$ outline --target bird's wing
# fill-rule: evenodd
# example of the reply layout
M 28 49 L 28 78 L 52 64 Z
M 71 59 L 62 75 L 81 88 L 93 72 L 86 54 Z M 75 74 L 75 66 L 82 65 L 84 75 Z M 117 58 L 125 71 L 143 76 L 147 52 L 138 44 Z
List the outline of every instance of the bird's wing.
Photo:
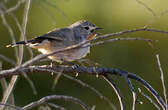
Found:
M 21 44 L 26 45 L 30 45 L 35 46 L 42 43 L 44 41 L 54 42 L 58 42 L 62 44 L 67 44 L 67 41 L 69 40 L 67 40 L 69 36 L 74 36 L 71 34 L 73 34 L 71 29 L 67 28 L 64 28 L 60 29 L 56 29 L 47 33 L 48 34 L 44 34 L 38 37 L 36 37 L 32 39 L 27 41 L 23 41 L 17 42 L 13 44 L 8 45 L 7 47 L 12 46 L 12 47 L 17 46 Z
M 44 40 L 53 41 L 59 41 L 60 42 L 64 40 L 64 35 L 62 34 L 63 35 L 60 34 L 62 29 L 56 29 L 52 31 L 51 31 L 46 34 L 44 34 L 29 41 L 32 41 L 28 43 L 40 43 L 44 41 Z

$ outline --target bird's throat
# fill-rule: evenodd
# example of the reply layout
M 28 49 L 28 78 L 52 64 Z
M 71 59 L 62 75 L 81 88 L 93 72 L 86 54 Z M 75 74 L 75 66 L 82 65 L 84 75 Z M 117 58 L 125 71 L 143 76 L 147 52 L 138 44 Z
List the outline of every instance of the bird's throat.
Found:
M 97 34 L 92 33 L 88 38 L 87 40 L 91 40 L 95 38 Z

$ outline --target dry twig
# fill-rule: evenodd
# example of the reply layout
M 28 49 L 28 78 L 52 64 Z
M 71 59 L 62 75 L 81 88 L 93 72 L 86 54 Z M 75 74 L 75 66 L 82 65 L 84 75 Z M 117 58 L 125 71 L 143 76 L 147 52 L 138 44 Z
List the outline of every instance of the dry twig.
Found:
M 161 66 L 159 55 L 160 54 L 156 54 L 156 56 L 158 67 L 160 71 L 160 76 L 162 84 L 163 92 L 164 97 L 166 105 L 166 110 L 168 110 L 168 106 L 167 93 L 165 83 L 163 70 Z
M 92 108 L 88 106 L 79 99 L 75 98 L 71 96 L 57 95 L 50 95 L 52 96 L 48 96 L 44 97 L 37 101 L 31 103 L 21 108 L 24 110 L 29 110 L 33 108 L 43 104 L 47 102 L 47 101 L 60 99 L 70 101 L 78 104 L 82 106 L 81 107 L 85 110 L 92 110 Z

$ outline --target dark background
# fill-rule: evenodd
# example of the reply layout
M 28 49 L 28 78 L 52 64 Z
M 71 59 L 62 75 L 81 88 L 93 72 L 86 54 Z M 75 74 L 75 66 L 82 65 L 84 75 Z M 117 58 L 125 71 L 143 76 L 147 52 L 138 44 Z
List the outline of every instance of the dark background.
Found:
M 78 20 L 86 19 L 105 29 L 100 32 L 104 34 L 117 32 L 136 28 L 140 28 L 148 24 L 150 27 L 168 31 L 168 23 L 167 25 L 168 13 L 156 19 L 155 18 L 150 11 L 145 8 L 135 0 L 45 0 L 32 0 L 27 27 L 26 35 L 28 39 L 41 35 L 56 28 L 64 27 L 73 23 Z M 99 46 L 93 47 L 91 48 L 91 52 L 86 58 L 92 61 L 99 63 L 101 67 L 119 68 L 136 74 L 140 76 L 150 83 L 159 93 L 162 97 L 162 88 L 160 78 L 160 73 L 156 61 L 155 54 L 156 50 L 160 55 L 160 59 L 164 72 L 166 84 L 168 76 L 167 74 L 168 70 L 167 66 L 168 64 L 168 50 L 167 52 L 168 45 L 168 35 L 154 32 L 137 32 L 118 36 L 123 38 L 130 37 L 134 38 L 137 37 L 146 38 L 154 40 L 158 40 L 158 42 L 154 44 L 154 48 L 151 48 L 146 42 L 140 41 L 120 41 Z M 70 95 L 81 99 L 87 104 L 91 106 L 96 105 L 96 110 L 111 110 L 110 104 L 102 100 L 91 90 L 78 84 L 73 81 L 63 77 L 60 78 L 54 91 L 51 90 L 52 85 L 55 77 L 50 74 L 42 74 L 38 73 L 29 75 L 32 80 L 33 81 L 38 93 L 35 97 L 31 88 L 25 78 L 21 76 L 17 82 L 14 91 L 15 101 L 16 105 L 22 106 L 45 96 L 54 94 L 61 95 Z M 96 78 L 95 76 L 85 75 L 79 75 L 77 78 L 89 84 L 94 87 L 110 100 L 120 110 L 118 99 L 110 85 L 101 77 Z M 2 24 L 2 20 L 0 18 L 0 53 L 16 61 L 13 48 L 5 48 L 6 45 L 12 42 L 7 28 Z M 131 92 L 124 78 L 114 76 L 114 79 L 119 86 L 125 98 L 128 109 L 131 109 L 132 103 L 132 97 Z M 168 1 L 164 0 L 144 0 L 143 2 L 155 11 L 157 15 L 168 9 L 167 7 Z M 138 93 L 137 88 L 141 88 L 146 94 L 150 96 L 150 93 L 137 83 L 138 82 L 133 81 L 134 86 L 135 85 L 138 97 L 144 103 L 141 105 L 137 103 L 137 110 L 155 110 L 156 108 L 140 94 Z M 59 100 L 56 103 L 66 107 L 69 110 L 82 110 L 79 105 Z M 7 15 L 7 19 L 14 31 L 17 41 L 19 41 L 20 33 L 13 19 Z M 24 5 L 14 12 L 20 22 L 22 22 Z M 3 63 L 3 69 L 11 68 L 13 66 L 0 59 Z M 30 56 L 26 48 L 25 50 L 24 55 L 24 61 L 28 60 Z M 14 5 L 18 0 L 13 0 L 6 6 L 10 7 Z M 34 56 L 38 54 L 38 52 L 33 50 Z

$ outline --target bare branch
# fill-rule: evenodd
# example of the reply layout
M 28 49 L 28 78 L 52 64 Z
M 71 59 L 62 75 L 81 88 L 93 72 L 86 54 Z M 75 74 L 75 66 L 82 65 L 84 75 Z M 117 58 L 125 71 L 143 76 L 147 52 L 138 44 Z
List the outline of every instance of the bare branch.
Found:
M 113 110 L 117 110 L 117 109 L 114 104 L 111 103 L 110 100 L 101 93 L 96 89 L 90 85 L 80 80 L 68 75 L 63 73 L 62 75 L 67 78 L 72 80 L 83 86 L 88 88 L 94 92 L 102 99 L 103 99 L 108 102 L 108 103 L 111 107 Z
M 23 25 L 22 26 L 23 30 L 23 34 L 21 34 L 21 38 L 20 39 L 21 41 L 26 40 L 26 28 L 28 20 L 28 16 L 31 2 L 31 0 L 26 0 L 25 13 L 24 11 L 23 21 Z M 23 50 L 24 52 L 23 46 L 20 46 L 19 51 L 20 55 L 19 53 L 19 60 L 18 64 L 21 65 L 23 58 Z
M 9 63 L 13 65 L 15 65 L 15 61 L 1 54 L 0 53 L 0 58 Z
M 57 6 L 51 3 L 47 0 L 36 0 L 40 2 L 41 2 L 41 1 L 45 4 L 55 9 L 57 10 L 55 11 L 58 11 L 65 19 L 68 24 L 69 24 L 70 20 L 68 16 L 66 15 L 64 11 L 63 11 Z
M 4 104 L 0 102 L 0 105 L 2 105 L 6 107 L 7 108 L 6 110 L 11 110 L 11 109 L 9 109 L 8 108 L 8 107 L 12 108 L 12 109 L 13 110 L 13 109 L 16 110 L 23 110 L 23 109 L 17 106 L 16 106 L 9 104 L 5 103 L 7 104 Z
M 29 77 L 28 75 L 27 77 L 27 74 L 23 72 L 24 79 L 25 78 L 28 82 L 29 84 L 32 89 L 34 95 L 37 95 L 37 91 L 35 86 L 33 82 Z
M 8 86 L 4 92 L 3 98 L 1 102 L 5 104 L 6 104 L 12 92 L 13 88 L 15 85 L 16 80 L 17 80 L 15 75 L 13 76 L 12 77 L 12 78 L 9 84 L 8 85 Z M 0 109 L 3 110 L 3 108 L 6 106 L 0 106 Z
M 159 95 L 157 91 L 152 88 L 152 86 L 140 77 L 134 74 L 130 73 L 129 72 L 128 77 L 135 80 L 139 82 L 152 94 L 158 102 L 162 108 L 164 110 L 165 110 L 166 106 L 166 105 L 164 101 L 160 95 Z
M 118 97 L 120 104 L 121 110 L 126 110 L 126 106 L 123 95 L 122 95 L 120 90 L 113 80 L 106 74 L 103 75 L 104 77 L 109 83 L 113 88 L 115 92 Z
M 55 104 L 51 103 L 45 103 L 48 105 L 55 108 L 55 109 L 60 110 L 67 110 L 65 108 Z
M 140 0 L 136 0 L 137 2 L 138 3 L 145 7 L 154 17 L 157 17 L 157 15 L 154 11 L 153 9 L 152 9 Z
M 136 99 L 137 99 L 135 90 L 131 81 L 126 74 L 125 76 L 124 76 L 127 81 L 129 86 L 132 93 L 133 99 L 132 110 L 135 110 L 136 108 Z
M 135 41 L 136 40 L 141 41 L 139 40 L 144 41 L 149 43 L 154 41 L 150 39 L 138 38 L 114 38 L 112 39 L 111 39 L 103 41 L 99 41 L 95 43 L 92 43 L 91 46 L 103 45 L 107 43 L 110 43 L 118 41 Z
M 21 108 L 24 110 L 29 110 L 35 107 L 43 104 L 47 102 L 47 101 L 61 99 L 61 100 L 65 100 L 73 102 L 80 105 L 84 110 L 92 110 L 91 107 L 88 106 L 80 100 L 71 96 L 57 95 L 52 95 L 44 97 L 37 101 L 31 103 Z
M 50 66 L 45 65 L 43 66 L 31 66 L 23 68 L 24 67 L 20 68 L 15 68 L 7 70 L 4 70 L 0 71 L 0 77 L 5 77 L 9 76 L 7 77 L 14 75 L 18 75 L 22 73 L 19 71 L 25 71 L 23 72 L 29 73 L 34 71 L 45 72 L 52 72 L 57 74 L 58 71 L 63 70 L 63 73 L 74 73 L 78 72 L 79 73 L 83 73 L 93 75 L 98 75 L 96 74 L 103 75 L 104 75 L 104 73 L 112 74 L 115 75 L 124 76 L 126 74 L 129 76 L 127 77 L 135 80 L 142 84 L 146 89 L 147 87 L 147 90 L 151 92 L 151 93 L 156 99 L 162 108 L 164 109 L 166 108 L 166 104 L 165 103 L 161 97 L 157 92 L 157 91 L 152 88 L 152 86 L 140 77 L 137 75 L 118 69 L 104 68 L 94 68 L 96 67 L 92 68 L 93 67 L 89 68 L 79 66 L 76 68 L 71 67 L 67 66 L 55 66 L 51 68 Z
M 3 96 L 5 92 L 5 91 L 8 87 L 8 84 L 5 78 L 1 78 L 3 79 L 0 79 L 0 82 L 2 86 L 3 92 Z M 14 102 L 14 96 L 15 95 L 11 94 L 9 99 L 8 102 L 9 103 L 13 104 Z M 0 70 L 2 70 L 2 63 L 0 61 Z M 6 107 L 8 106 L 2 105 L 2 107 Z
M 9 13 L 15 11 L 16 10 L 24 4 L 25 0 L 18 0 L 17 4 L 14 6 L 13 6 L 5 11 L 5 13 Z
M 150 25 L 158 19 L 168 13 L 168 10 L 166 10 L 162 12 L 160 13 L 162 14 L 158 14 L 151 8 L 146 4 L 140 0 L 136 0 L 136 2 L 143 6 L 146 10 L 150 12 L 155 18 L 152 20 L 146 25 L 143 27 L 148 27 Z
M 63 74 L 61 70 L 60 72 L 58 72 L 57 76 L 55 78 L 52 86 L 52 90 L 54 90 L 56 85 L 58 81 L 62 75 Z M 52 74 L 52 73 L 51 72 L 51 74 Z
M 4 26 L 6 26 L 9 32 L 10 36 L 12 40 L 12 43 L 15 43 L 16 42 L 14 33 L 11 27 L 7 21 L 5 15 L 4 16 L 4 12 L 0 7 L 0 13 L 2 20 L 2 24 L 3 22 Z M 18 57 L 18 50 L 15 46 L 15 55 L 18 60 L 19 55 Z M 4 6 L 3 3 L 2 6 Z
M 168 106 L 167 93 L 165 84 L 164 75 L 163 69 L 162 69 L 160 61 L 159 54 L 156 54 L 156 56 L 158 67 L 160 71 L 160 76 L 162 84 L 163 92 L 164 97 L 166 105 L 166 110 L 168 110 Z
M 148 28 L 144 27 L 143 28 L 128 30 L 122 31 L 114 33 L 107 34 L 99 36 L 95 39 L 93 40 L 97 40 L 109 38 L 113 36 L 118 36 L 130 33 L 138 32 L 143 31 L 152 32 L 156 32 L 166 34 L 168 34 L 168 31 L 161 30 L 152 28 Z
M 143 92 L 142 91 L 139 87 L 138 90 L 145 98 L 146 98 L 159 110 L 160 110 L 160 107 L 151 99 L 152 98 L 148 96 Z

